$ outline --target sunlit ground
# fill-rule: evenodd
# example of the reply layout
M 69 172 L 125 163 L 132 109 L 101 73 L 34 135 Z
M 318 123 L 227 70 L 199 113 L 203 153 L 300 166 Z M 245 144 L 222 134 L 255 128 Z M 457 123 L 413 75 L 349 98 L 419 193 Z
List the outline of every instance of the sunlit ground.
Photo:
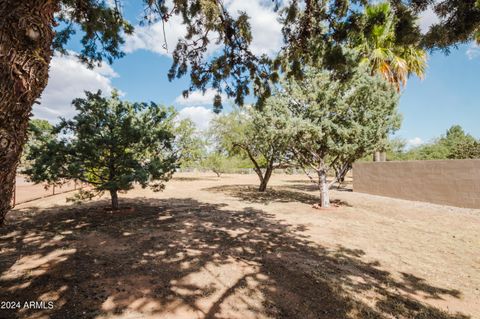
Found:
M 7 226 L 0 230 L 0 301 L 20 302 L 20 308 L 0 310 L 0 318 L 329 318 L 480 318 L 480 211 L 455 208 L 379 197 L 355 193 L 344 188 L 331 194 L 338 207 L 328 210 L 317 210 L 311 207 L 316 201 L 317 191 L 302 175 L 273 175 L 271 189 L 263 195 L 255 191 L 256 177 L 252 175 L 228 175 L 218 178 L 211 174 L 180 174 L 160 193 L 137 189 L 121 196 L 122 211 L 113 213 L 106 210 L 107 198 L 79 205 L 64 202 L 70 194 L 64 194 L 20 205 L 9 217 Z M 31 307 L 26 307 L 30 301 L 38 301 Z M 50 310 L 46 302 L 54 302 Z

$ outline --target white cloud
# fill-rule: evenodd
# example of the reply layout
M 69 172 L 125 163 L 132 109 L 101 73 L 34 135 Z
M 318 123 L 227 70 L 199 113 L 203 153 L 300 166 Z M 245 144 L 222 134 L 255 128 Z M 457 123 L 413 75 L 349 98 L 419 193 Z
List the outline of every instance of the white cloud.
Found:
M 429 30 L 430 26 L 440 21 L 438 17 L 431 6 L 424 11 L 420 14 L 419 21 L 419 26 L 422 33 L 425 33 Z
M 253 37 L 251 48 L 252 52 L 256 54 L 266 54 L 270 55 L 276 53 L 281 47 L 283 43 L 283 37 L 281 31 L 282 27 L 281 23 L 277 20 L 278 16 L 278 12 L 274 12 L 273 8 L 272 1 L 268 0 L 227 0 L 226 5 L 228 10 L 234 17 L 237 16 L 240 11 L 246 12 L 250 19 L 249 20 Z
M 469 60 L 476 59 L 474 58 L 480 57 L 480 47 L 478 44 L 474 43 L 472 43 L 468 49 L 467 48 L 466 54 Z
M 75 58 L 73 51 L 71 55 L 65 56 L 56 54 L 52 59 L 50 66 L 50 75 L 48 84 L 42 95 L 40 100 L 41 104 L 33 106 L 33 111 L 34 117 L 39 118 L 46 119 L 52 122 L 57 122 L 59 116 L 69 118 L 75 115 L 75 110 L 71 103 L 73 99 L 84 96 L 84 90 L 93 91 L 102 90 L 103 93 L 108 94 L 113 90 L 111 79 L 119 76 L 108 64 L 104 64 L 100 67 L 96 67 L 93 69 L 89 69 Z
M 216 90 L 210 88 L 203 93 L 200 91 L 194 91 L 189 94 L 188 98 L 184 98 L 182 94 L 175 99 L 175 103 L 184 106 L 210 106 L 210 108 L 213 108 L 213 102 L 214 98 L 217 93 Z M 221 94 L 222 102 L 226 102 L 228 98 L 225 94 Z
M 174 50 L 179 39 L 184 37 L 186 33 L 186 29 L 182 22 L 182 18 L 176 15 L 171 17 L 167 23 L 158 22 L 150 25 L 142 26 L 135 26 L 135 30 L 132 35 L 126 37 L 125 46 L 124 50 L 128 53 L 138 50 L 148 50 L 163 55 L 170 56 L 171 52 Z M 165 33 L 163 32 L 163 28 L 165 28 Z
M 199 106 L 192 106 L 183 108 L 179 112 L 179 120 L 185 119 L 189 119 L 193 121 L 196 126 L 198 130 L 202 131 L 207 130 L 211 121 L 215 115 L 211 109 L 205 107 Z
M 246 12 L 249 17 L 253 36 L 253 40 L 251 46 L 252 52 L 256 54 L 274 54 L 279 50 L 283 42 L 283 38 L 281 32 L 281 25 L 277 20 L 278 13 L 274 12 L 273 5 L 270 0 L 226 0 L 224 4 L 226 8 L 232 16 L 237 17 L 240 11 Z M 160 54 L 170 56 L 171 52 L 174 50 L 179 39 L 184 37 L 186 33 L 186 29 L 182 22 L 182 18 L 176 15 L 171 17 L 169 21 L 163 25 L 162 21 L 146 26 L 136 26 L 133 35 L 126 38 L 125 49 L 126 52 L 132 52 L 138 50 L 148 50 Z M 219 47 L 214 42 L 215 35 L 212 35 L 211 42 L 206 55 L 212 55 Z M 168 52 L 165 47 L 165 38 L 168 48 Z M 165 35 L 163 30 L 165 26 Z
M 425 142 L 419 137 L 414 137 L 414 138 L 407 141 L 407 145 L 410 147 L 414 147 L 419 146 Z

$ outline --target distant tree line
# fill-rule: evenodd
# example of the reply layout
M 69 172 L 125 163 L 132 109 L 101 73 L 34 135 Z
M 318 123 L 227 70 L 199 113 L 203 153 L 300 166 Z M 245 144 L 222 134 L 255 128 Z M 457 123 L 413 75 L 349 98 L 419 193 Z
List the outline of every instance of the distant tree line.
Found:
M 140 24 L 148 24 L 160 21 L 166 23 L 174 16 L 179 16 L 187 31 L 186 36 L 178 41 L 172 55 L 172 65 L 167 74 L 170 80 L 190 74 L 190 84 L 183 94 L 211 87 L 233 98 L 241 106 L 248 95 L 256 96 L 260 107 L 273 92 L 281 74 L 298 80 L 303 78 L 307 66 L 330 70 L 334 79 L 349 79 L 353 75 L 351 66 L 367 65 L 372 73 L 378 73 L 398 87 L 404 84 L 410 74 L 422 75 L 425 68 L 425 49 L 448 51 L 459 43 L 480 42 L 480 1 L 441 0 L 437 1 L 429 0 L 352 1 L 345 0 L 327 1 L 308 0 L 282 1 L 278 0 L 268 1 L 282 23 L 284 44 L 277 56 L 257 55 L 252 52 L 251 45 L 256 35 L 252 34 L 248 15 L 244 12 L 234 14 L 225 7 L 224 1 L 216 0 L 201 1 L 197 0 L 141 0 L 142 7 Z M 75 1 L 71 0 L 37 1 L 4 0 L 0 2 L 0 49 L 0 64 L 0 211 L 0 225 L 4 222 L 5 215 L 10 210 L 16 171 L 27 136 L 32 107 L 38 100 L 47 84 L 50 65 L 54 52 L 68 53 L 67 44 L 70 39 L 80 40 L 79 59 L 91 67 L 105 60 L 111 62 L 126 55 L 121 48 L 126 36 L 136 31 L 124 15 L 122 7 L 127 1 Z M 418 17 L 431 7 L 439 19 L 423 34 L 418 25 Z M 213 105 L 218 112 L 222 107 L 221 94 L 216 94 Z M 213 57 L 207 51 L 213 40 L 220 48 Z M 359 51 L 355 54 L 351 54 L 353 48 Z
M 388 145 L 387 158 L 389 160 L 432 160 L 455 159 L 471 159 L 480 158 L 480 139 L 477 139 L 471 135 L 464 132 L 463 128 L 459 125 L 454 125 L 447 130 L 445 134 L 437 138 L 430 142 L 408 149 L 406 141 L 398 138 L 390 140 Z
M 397 113 L 398 93 L 411 73 L 423 77 L 426 64 L 426 53 L 418 44 L 419 38 L 409 38 L 418 31 L 413 12 L 399 15 L 398 10 L 401 6 L 384 2 L 359 6 L 360 12 L 341 25 L 335 25 L 335 32 L 354 27 L 348 35 L 343 33 L 344 41 L 332 42 L 304 41 L 316 33 L 322 34 L 324 26 L 313 21 L 325 18 L 325 5 L 309 4 L 305 11 L 293 4 L 285 13 L 285 20 L 298 27 L 283 29 L 289 46 L 279 57 L 266 63 L 270 67 L 257 69 L 264 62 L 252 61 L 250 72 L 252 78 L 239 80 L 234 87 L 226 87 L 228 95 L 235 98 L 236 103 L 242 105 L 244 96 L 251 94 L 249 84 L 253 83 L 253 93 L 259 98 L 256 107 L 244 108 L 217 117 L 213 122 L 208 141 L 202 140 L 190 123 L 175 121 L 175 110 L 154 104 L 122 102 L 116 95 L 106 99 L 99 94 L 87 93 L 87 98 L 73 101 L 79 114 L 71 120 L 63 120 L 46 134 L 36 134 L 38 144 L 30 143 L 25 161 L 29 165 L 26 171 L 35 182 L 59 183 L 68 179 L 77 179 L 90 183 L 98 193 L 110 192 L 113 209 L 119 208 L 117 192 L 130 189 L 134 183 L 160 189 L 178 167 L 198 166 L 209 167 L 218 175 L 234 165 L 244 165 L 247 161 L 260 179 L 259 191 L 265 191 L 274 169 L 286 165 L 300 167 L 319 188 L 321 207 L 330 206 L 328 189 L 337 181 L 342 180 L 354 162 L 376 151 L 388 149 L 387 137 L 400 126 L 400 118 Z M 205 83 L 213 81 L 218 90 L 225 79 L 220 71 L 228 69 L 227 78 L 234 69 L 220 57 L 212 58 L 211 67 L 219 77 L 207 78 L 199 62 L 182 55 L 186 52 L 180 45 L 176 50 L 170 76 L 183 76 L 189 62 L 192 67 L 193 88 L 204 88 Z M 451 158 L 476 156 L 478 142 L 467 138 L 457 143 L 450 142 L 458 132 L 450 132 L 436 144 L 419 149 L 418 154 L 427 157 Z M 246 20 L 240 23 L 232 30 L 251 40 Z M 216 98 L 213 104 L 215 112 L 221 108 L 221 101 Z M 399 156 L 408 155 L 412 150 L 404 152 L 390 151 Z M 346 12 L 338 11 L 332 15 L 345 16 Z M 333 174 L 333 180 L 327 180 L 327 174 Z M 216 6 L 210 8 L 214 14 Z
M 119 209 L 118 192 L 130 190 L 136 184 L 160 191 L 179 167 L 196 167 L 209 168 L 218 175 L 234 168 L 252 168 L 259 178 L 259 191 L 265 191 L 275 168 L 290 166 L 301 168 L 319 189 L 321 207 L 329 207 L 329 188 L 337 181 L 342 179 L 356 160 L 382 146 L 388 135 L 400 127 L 400 118 L 397 112 L 398 94 L 394 86 L 378 75 L 372 75 L 366 67 L 360 67 L 349 81 L 333 80 L 328 71 L 312 68 L 301 81 L 284 78 L 278 90 L 266 100 L 262 109 L 247 107 L 216 116 L 212 122 L 209 131 L 201 135 L 189 120 L 179 121 L 176 110 L 152 103 L 132 103 L 121 100 L 115 91 L 111 97 L 105 97 L 100 93 L 86 92 L 86 98 L 75 99 L 72 103 L 78 112 L 71 120 L 61 119 L 55 127 L 44 121 L 33 121 L 30 126 L 30 138 L 24 157 L 24 171 L 35 183 L 61 184 L 71 180 L 78 180 L 90 184 L 90 189 L 79 192 L 76 199 L 86 199 L 109 192 L 112 209 Z M 327 181 L 327 175 L 333 173 L 334 178 Z

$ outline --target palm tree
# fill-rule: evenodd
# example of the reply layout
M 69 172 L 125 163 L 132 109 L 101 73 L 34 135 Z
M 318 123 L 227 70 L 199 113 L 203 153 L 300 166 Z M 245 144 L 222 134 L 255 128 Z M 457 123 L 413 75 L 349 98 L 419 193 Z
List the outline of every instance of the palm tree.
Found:
M 366 31 L 364 36 L 357 47 L 361 57 L 361 64 L 367 65 L 371 71 L 372 75 L 377 73 L 384 77 L 387 81 L 395 85 L 399 91 L 402 86 L 405 86 L 409 75 L 414 74 L 421 78 L 423 78 L 425 72 L 427 55 L 425 51 L 413 45 L 398 44 L 396 41 L 395 30 L 397 21 L 389 3 L 384 2 L 374 5 L 368 5 L 365 10 L 366 27 Z
M 427 55 L 425 51 L 412 44 L 402 44 L 397 42 L 395 30 L 397 19 L 388 2 L 372 5 L 368 5 L 365 10 L 365 33 L 356 44 L 356 50 L 359 52 L 361 59 L 360 63 L 368 67 L 372 75 L 379 74 L 387 81 L 393 84 L 399 92 L 406 84 L 408 78 L 412 73 L 421 78 L 424 77 L 426 67 Z M 374 152 L 373 157 L 373 161 L 386 161 L 386 154 L 385 150 L 381 149 Z

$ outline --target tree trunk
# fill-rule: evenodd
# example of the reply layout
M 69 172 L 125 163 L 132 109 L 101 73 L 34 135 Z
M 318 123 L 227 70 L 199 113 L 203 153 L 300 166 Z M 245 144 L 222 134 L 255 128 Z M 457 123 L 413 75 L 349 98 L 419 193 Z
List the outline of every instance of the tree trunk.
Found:
M 376 162 L 385 162 L 386 160 L 386 152 L 384 151 L 375 151 L 373 155 L 373 161 Z
M 118 194 L 116 190 L 110 190 L 111 200 L 111 206 L 112 210 L 117 210 L 119 209 Z
M 263 192 L 266 190 L 268 183 L 273 171 L 273 168 L 271 167 L 267 167 L 265 173 L 265 174 L 262 179 L 261 177 L 261 182 L 258 190 L 260 191 L 258 192 Z
M 48 70 L 52 55 L 51 47 L 54 34 L 52 27 L 54 21 L 52 16 L 58 8 L 55 0 L 31 0 L 27 1 L 11 0 L 1 0 L 0 5 L 0 157 L 0 224 L 3 224 L 5 216 L 10 208 L 16 174 L 16 170 L 27 135 L 28 122 L 34 102 L 39 98 L 48 81 Z
M 386 156 L 387 158 L 387 155 L 385 151 L 381 151 L 383 152 L 380 152 L 380 160 L 381 162 L 385 162 L 387 160 Z
M 320 207 L 325 208 L 326 208 L 330 207 L 329 192 L 329 186 L 327 182 L 327 177 L 326 170 L 322 169 L 318 171 L 319 182 L 320 200 Z

